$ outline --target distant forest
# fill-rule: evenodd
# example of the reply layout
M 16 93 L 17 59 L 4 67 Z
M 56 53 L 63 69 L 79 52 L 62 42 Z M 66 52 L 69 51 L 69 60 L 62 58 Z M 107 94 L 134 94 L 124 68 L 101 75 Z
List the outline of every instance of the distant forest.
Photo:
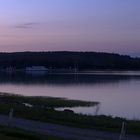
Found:
M 129 56 L 116 54 L 107 53 L 87 52 L 17 52 L 15 53 L 0 53 L 0 68 L 4 68 L 11 67 L 18 69 L 21 69 L 26 67 L 35 66 L 44 66 L 50 69 L 75 69 L 75 68 L 79 70 L 93 70 L 102 69 L 107 70 L 105 69 L 126 70 L 139 70 L 140 68 L 140 58 L 133 58 Z

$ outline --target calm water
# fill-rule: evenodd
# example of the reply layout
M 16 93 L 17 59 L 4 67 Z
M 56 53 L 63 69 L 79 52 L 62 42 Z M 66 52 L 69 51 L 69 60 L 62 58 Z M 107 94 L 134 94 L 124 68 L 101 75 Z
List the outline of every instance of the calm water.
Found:
M 91 73 L 77 74 L 60 74 L 44 75 L 43 73 L 37 74 L 24 74 L 20 73 L 14 74 L 8 74 L 0 73 L 0 92 L 7 92 L 25 95 L 34 96 L 41 96 L 64 97 L 72 99 L 86 100 L 89 101 L 99 101 L 100 105 L 96 107 L 84 108 L 78 107 L 73 110 L 80 113 L 93 114 L 103 114 L 123 117 L 130 118 L 140 119 L 140 72 L 93 72 L 95 73 L 89 72 Z

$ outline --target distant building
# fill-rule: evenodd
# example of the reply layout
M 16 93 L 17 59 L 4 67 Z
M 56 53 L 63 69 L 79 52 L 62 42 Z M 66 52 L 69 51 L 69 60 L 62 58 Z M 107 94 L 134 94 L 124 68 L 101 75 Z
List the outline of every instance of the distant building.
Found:
M 26 71 L 48 71 L 48 68 L 47 68 L 43 66 L 32 66 L 30 67 L 26 67 Z

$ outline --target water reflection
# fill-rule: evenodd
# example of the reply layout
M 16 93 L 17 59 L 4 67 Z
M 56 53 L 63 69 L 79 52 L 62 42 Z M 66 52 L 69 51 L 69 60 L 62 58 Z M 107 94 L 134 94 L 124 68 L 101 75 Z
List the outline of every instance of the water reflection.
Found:
M 87 115 L 100 115 L 101 103 L 98 104 L 93 106 L 87 107 L 80 107 L 82 106 L 74 107 L 66 107 L 54 108 L 59 111 L 70 110 L 74 111 L 74 113 L 82 114 Z
M 115 83 L 124 82 L 135 79 L 135 80 L 139 80 L 140 79 L 140 75 L 122 75 L 120 72 L 120 76 L 118 73 L 117 75 L 112 73 L 113 74 L 105 74 L 105 75 L 97 73 L 96 74 L 91 73 L 77 74 L 50 74 L 42 73 L 38 74 L 30 73 L 23 73 L 19 72 L 21 73 L 0 73 L 0 83 L 2 84 L 6 83 L 19 84 L 30 84 L 32 85 L 37 84 L 58 85 L 62 86 L 67 85 L 78 85 L 82 84 L 86 85 L 93 84 L 111 84 Z
M 99 115 L 99 112 L 101 107 L 101 103 L 97 104 L 95 107 L 95 111 L 94 115 Z

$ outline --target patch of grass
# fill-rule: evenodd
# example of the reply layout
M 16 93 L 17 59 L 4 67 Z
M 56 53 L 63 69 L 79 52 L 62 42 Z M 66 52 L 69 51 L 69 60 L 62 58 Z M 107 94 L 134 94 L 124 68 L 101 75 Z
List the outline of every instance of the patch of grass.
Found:
M 0 134 L 0 139 L 3 140 L 24 140 L 26 139 L 22 139 L 20 138 L 21 139 L 17 138 L 8 136 L 6 136 L 2 134 Z
M 43 135 L 35 134 L 31 132 L 24 131 L 20 129 L 7 127 L 0 126 L 0 139 L 5 140 L 65 140 L 65 139 L 58 137 L 46 135 Z

